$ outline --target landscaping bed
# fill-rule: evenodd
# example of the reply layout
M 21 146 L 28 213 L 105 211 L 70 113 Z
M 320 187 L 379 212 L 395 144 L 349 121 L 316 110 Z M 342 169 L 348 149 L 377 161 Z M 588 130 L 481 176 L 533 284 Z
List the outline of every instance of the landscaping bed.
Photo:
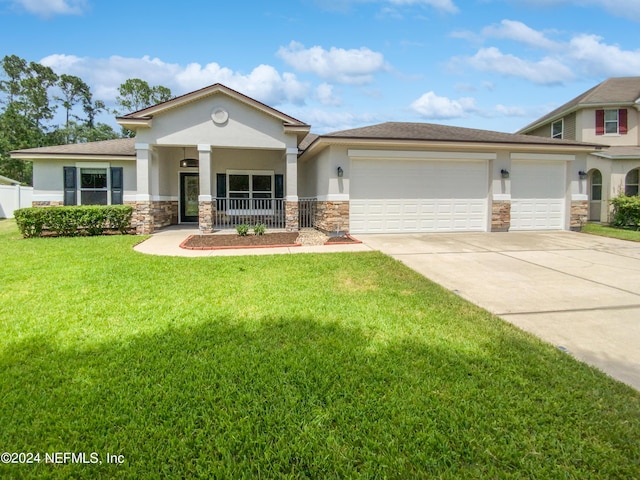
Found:
M 348 244 L 356 244 L 363 243 L 355 238 L 348 234 L 343 234 L 345 235 L 329 237 L 325 243 L 325 245 Z
M 275 247 L 278 246 L 300 246 L 297 242 L 298 232 L 279 232 L 260 235 L 247 235 L 243 236 L 235 234 L 205 235 L 193 235 L 188 237 L 179 247 L 189 249 L 212 249 L 235 248 Z

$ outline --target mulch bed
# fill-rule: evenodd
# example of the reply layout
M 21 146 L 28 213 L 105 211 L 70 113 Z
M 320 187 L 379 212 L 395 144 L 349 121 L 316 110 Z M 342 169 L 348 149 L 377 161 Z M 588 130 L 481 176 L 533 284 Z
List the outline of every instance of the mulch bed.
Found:
M 348 234 L 341 236 L 329 237 L 325 243 L 325 245 L 340 244 L 357 244 L 362 243 L 361 241 L 356 239 Z
M 298 232 L 283 232 L 281 233 L 269 233 L 262 235 L 249 235 L 243 236 L 232 234 L 210 235 L 193 235 L 188 237 L 180 246 L 181 248 L 197 250 L 239 248 L 256 248 L 286 246 L 300 246 L 296 241 L 298 236 Z

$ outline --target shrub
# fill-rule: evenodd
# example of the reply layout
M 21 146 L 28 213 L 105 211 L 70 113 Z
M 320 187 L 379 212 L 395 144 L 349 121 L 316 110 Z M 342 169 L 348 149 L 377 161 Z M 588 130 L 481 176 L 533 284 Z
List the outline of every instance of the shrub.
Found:
M 41 236 L 43 231 L 51 231 L 59 236 L 94 235 L 101 235 L 106 230 L 115 230 L 123 234 L 129 232 L 133 207 L 126 205 L 114 205 L 110 206 L 76 206 L 54 207 L 36 207 L 20 209 L 14 213 L 20 232 L 25 238 Z
M 249 226 L 245 224 L 241 224 L 236 226 L 236 230 L 239 236 L 245 236 L 248 234 L 249 230 Z
M 626 196 L 622 194 L 610 200 L 610 201 L 613 206 L 613 217 L 612 224 L 617 227 L 631 227 L 640 230 L 640 196 Z
M 262 224 L 258 224 L 253 227 L 254 234 L 260 236 L 265 234 L 266 232 L 266 225 Z

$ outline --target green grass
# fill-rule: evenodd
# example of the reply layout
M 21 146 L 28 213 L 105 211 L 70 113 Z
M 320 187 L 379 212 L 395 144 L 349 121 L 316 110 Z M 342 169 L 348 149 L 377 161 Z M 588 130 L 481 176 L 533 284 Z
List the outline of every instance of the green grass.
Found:
M 97 452 L 102 465 L 66 464 L 0 465 L 0 477 L 15 478 L 555 478 L 640 479 L 640 394 L 490 315 L 379 253 L 200 258 L 147 257 L 132 250 L 139 236 L 21 240 L 12 221 L 0 221 L 0 331 L 0 452 Z M 124 455 L 124 465 L 106 464 L 106 453 Z
M 586 233 L 620 239 L 640 242 L 640 231 L 607 226 L 595 223 L 588 223 L 583 226 L 582 231 Z

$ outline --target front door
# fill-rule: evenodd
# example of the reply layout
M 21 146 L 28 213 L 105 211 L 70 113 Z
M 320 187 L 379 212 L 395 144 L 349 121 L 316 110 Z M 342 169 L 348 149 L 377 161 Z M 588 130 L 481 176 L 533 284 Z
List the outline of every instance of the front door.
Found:
M 199 219 L 199 204 L 198 200 L 199 192 L 199 175 L 196 173 L 180 173 L 180 221 L 183 223 L 187 223 L 192 222 L 197 223 Z
M 589 221 L 600 222 L 601 218 L 602 185 L 602 175 L 600 171 L 596 169 L 591 172 L 589 180 Z

